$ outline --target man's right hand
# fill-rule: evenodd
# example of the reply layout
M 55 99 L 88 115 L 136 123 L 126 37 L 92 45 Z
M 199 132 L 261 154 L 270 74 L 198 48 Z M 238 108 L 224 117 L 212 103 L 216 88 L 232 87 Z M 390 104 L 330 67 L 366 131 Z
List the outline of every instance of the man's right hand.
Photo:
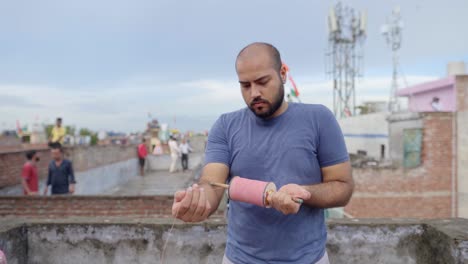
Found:
M 174 202 L 172 208 L 172 212 L 173 216 L 186 222 L 200 222 L 206 220 L 211 213 L 212 207 L 209 202 L 206 198 L 205 190 L 201 188 L 196 184 L 186 190 L 181 191 L 177 191 L 174 196 Z

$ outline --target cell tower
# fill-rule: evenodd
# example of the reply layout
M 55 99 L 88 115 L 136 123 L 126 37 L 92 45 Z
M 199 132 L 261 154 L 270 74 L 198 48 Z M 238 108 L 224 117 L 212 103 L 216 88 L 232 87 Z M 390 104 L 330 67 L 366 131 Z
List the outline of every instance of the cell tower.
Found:
M 336 117 L 341 118 L 355 115 L 356 107 L 355 80 L 362 75 L 363 69 L 363 46 L 365 41 L 366 35 L 367 14 L 363 12 L 356 13 L 353 8 L 342 5 L 340 2 L 331 8 L 328 16 L 329 46 L 326 55 L 326 71 L 327 75 L 332 77 L 333 81 L 333 109 Z
M 399 60 L 398 51 L 401 46 L 402 38 L 403 24 L 400 13 L 400 7 L 395 7 L 390 18 L 388 18 L 386 24 L 382 25 L 381 30 L 382 35 L 385 37 L 387 44 L 391 49 L 393 54 L 393 69 L 391 89 L 390 94 L 388 108 L 389 112 L 395 112 L 400 110 L 399 102 L 396 94 L 398 89 L 398 72 Z

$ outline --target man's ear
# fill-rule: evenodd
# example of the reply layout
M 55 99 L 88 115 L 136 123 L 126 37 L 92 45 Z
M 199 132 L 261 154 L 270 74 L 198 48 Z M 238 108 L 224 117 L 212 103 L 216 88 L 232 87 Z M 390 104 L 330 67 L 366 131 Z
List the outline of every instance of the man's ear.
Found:
M 280 74 L 283 84 L 285 84 L 287 80 L 287 75 L 288 69 L 286 65 L 284 64 L 283 63 L 280 70 Z

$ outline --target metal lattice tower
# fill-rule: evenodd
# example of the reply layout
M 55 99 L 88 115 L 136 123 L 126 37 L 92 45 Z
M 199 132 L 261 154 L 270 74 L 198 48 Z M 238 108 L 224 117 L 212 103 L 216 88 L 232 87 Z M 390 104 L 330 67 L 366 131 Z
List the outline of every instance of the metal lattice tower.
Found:
M 393 54 L 392 58 L 393 62 L 393 66 L 392 81 L 390 92 L 388 108 L 389 112 L 395 112 L 400 110 L 399 102 L 396 94 L 398 89 L 398 74 L 399 60 L 398 51 L 401 47 L 402 37 L 403 24 L 400 13 L 400 7 L 395 7 L 392 13 L 392 16 L 388 19 L 386 24 L 382 25 L 381 30 L 382 35 L 385 37 L 387 44 L 391 49 Z
M 333 107 L 334 113 L 337 118 L 341 118 L 355 115 L 356 107 L 356 101 L 355 86 L 356 78 L 362 76 L 363 68 L 363 59 L 364 53 L 363 46 L 366 35 L 366 30 L 367 16 L 365 12 L 356 13 L 353 8 L 338 3 L 331 8 L 328 16 L 329 42 L 328 50 L 326 53 L 326 72 L 333 80 Z

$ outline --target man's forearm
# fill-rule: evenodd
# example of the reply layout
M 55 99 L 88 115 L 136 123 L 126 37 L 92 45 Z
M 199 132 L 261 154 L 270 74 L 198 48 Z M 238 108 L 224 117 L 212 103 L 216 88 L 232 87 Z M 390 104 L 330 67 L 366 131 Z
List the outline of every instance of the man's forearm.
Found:
M 199 186 L 204 189 L 205 194 L 206 198 L 209 202 L 212 207 L 211 206 L 211 211 L 209 215 L 213 214 L 217 209 L 219 206 L 220 202 L 222 199 L 224 192 L 224 190 L 219 187 L 215 187 L 210 184 L 210 183 L 202 181 L 199 181 Z
M 325 208 L 342 207 L 346 205 L 349 201 L 352 195 L 353 189 L 353 185 L 352 183 L 336 181 L 332 181 L 330 182 L 322 183 L 314 185 L 302 186 L 311 193 L 311 198 L 303 202 L 310 206 L 317 208 Z
M 27 195 L 28 194 L 31 192 L 27 184 L 26 180 L 22 179 L 22 185 Z

